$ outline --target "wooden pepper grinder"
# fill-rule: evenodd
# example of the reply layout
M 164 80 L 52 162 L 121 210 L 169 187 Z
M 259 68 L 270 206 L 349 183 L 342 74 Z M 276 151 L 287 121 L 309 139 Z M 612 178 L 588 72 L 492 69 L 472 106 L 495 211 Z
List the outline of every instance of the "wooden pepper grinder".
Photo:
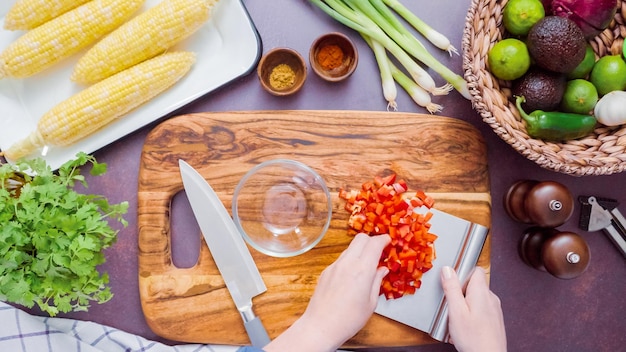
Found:
M 504 206 L 506 211 L 510 217 L 519 222 L 530 224 L 534 224 L 540 227 L 556 227 L 562 225 L 569 219 L 573 212 L 574 204 L 573 196 L 567 188 L 558 182 L 550 181 L 546 181 L 540 182 L 532 180 L 523 180 L 517 182 L 510 187 L 504 199 Z
M 579 276 L 587 269 L 590 259 L 590 250 L 585 240 L 577 234 L 572 232 L 560 232 L 553 228 L 532 227 L 525 232 L 519 244 L 519 253 L 523 261 L 528 265 L 538 270 L 545 271 L 558 278 L 563 279 L 572 279 Z

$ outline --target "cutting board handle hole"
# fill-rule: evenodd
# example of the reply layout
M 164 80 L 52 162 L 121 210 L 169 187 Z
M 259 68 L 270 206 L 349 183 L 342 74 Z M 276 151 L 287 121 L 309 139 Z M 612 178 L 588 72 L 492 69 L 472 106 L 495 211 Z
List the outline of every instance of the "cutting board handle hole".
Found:
M 171 247 L 172 263 L 178 268 L 190 268 L 196 265 L 199 259 L 201 240 L 201 233 L 185 192 L 181 191 L 174 195 L 171 202 L 170 209 L 170 225 Z

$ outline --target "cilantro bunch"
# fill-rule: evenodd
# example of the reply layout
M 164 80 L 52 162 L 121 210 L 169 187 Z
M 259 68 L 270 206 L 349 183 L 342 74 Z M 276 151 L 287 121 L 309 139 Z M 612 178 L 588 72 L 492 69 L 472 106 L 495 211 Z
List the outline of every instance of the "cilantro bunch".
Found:
M 0 300 L 16 303 L 30 308 L 35 305 L 52 316 L 59 312 L 86 311 L 91 301 L 103 303 L 111 299 L 108 274 L 99 272 L 96 267 L 105 262 L 103 250 L 115 242 L 118 231 L 110 227 L 108 219 L 113 219 L 126 227 L 127 223 L 122 216 L 128 210 L 128 203 L 110 204 L 104 196 L 78 193 L 73 187 L 77 182 L 87 187 L 84 176 L 80 174 L 80 167 L 90 163 L 92 176 L 106 173 L 106 164 L 97 162 L 94 157 L 80 152 L 76 158 L 65 163 L 55 172 L 41 159 L 25 160 L 14 165 L 4 164 L 0 165 Z

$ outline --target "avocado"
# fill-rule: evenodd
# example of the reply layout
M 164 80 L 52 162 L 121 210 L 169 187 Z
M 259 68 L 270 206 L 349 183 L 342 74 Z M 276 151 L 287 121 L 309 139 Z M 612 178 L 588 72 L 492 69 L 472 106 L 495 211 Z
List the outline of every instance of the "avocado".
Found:
M 546 70 L 534 66 L 523 76 L 514 82 L 511 93 L 515 96 L 523 96 L 527 102 L 521 104 L 525 111 L 530 112 L 537 110 L 552 111 L 558 108 L 565 90 L 566 84 L 566 77 L 562 74 Z
M 586 42 L 582 30 L 571 20 L 567 18 L 558 16 L 546 16 L 535 24 L 530 30 L 527 37 L 527 45 L 530 56 L 539 67 L 555 72 L 564 73 L 568 73 L 574 70 L 583 60 L 585 56 L 586 46 Z

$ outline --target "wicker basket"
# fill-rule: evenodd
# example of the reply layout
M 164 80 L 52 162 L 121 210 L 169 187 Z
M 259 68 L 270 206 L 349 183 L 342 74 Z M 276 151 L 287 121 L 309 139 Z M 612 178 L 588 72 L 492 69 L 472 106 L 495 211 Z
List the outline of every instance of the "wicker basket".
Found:
M 481 115 L 484 122 L 490 125 L 498 136 L 520 153 L 544 168 L 575 176 L 596 175 L 607 175 L 624 171 L 626 167 L 626 125 L 615 127 L 606 127 L 601 125 L 590 135 L 581 139 L 560 143 L 556 143 L 530 138 L 526 132 L 525 126 L 511 98 L 511 82 L 498 80 L 486 69 L 487 55 L 492 46 L 503 37 L 502 10 L 508 0 L 473 0 L 468 13 L 462 41 L 464 74 L 472 97 L 473 108 Z M 598 56 L 621 53 L 626 31 L 626 0 L 620 0 L 620 6 L 615 17 L 609 28 L 595 38 L 591 43 Z

